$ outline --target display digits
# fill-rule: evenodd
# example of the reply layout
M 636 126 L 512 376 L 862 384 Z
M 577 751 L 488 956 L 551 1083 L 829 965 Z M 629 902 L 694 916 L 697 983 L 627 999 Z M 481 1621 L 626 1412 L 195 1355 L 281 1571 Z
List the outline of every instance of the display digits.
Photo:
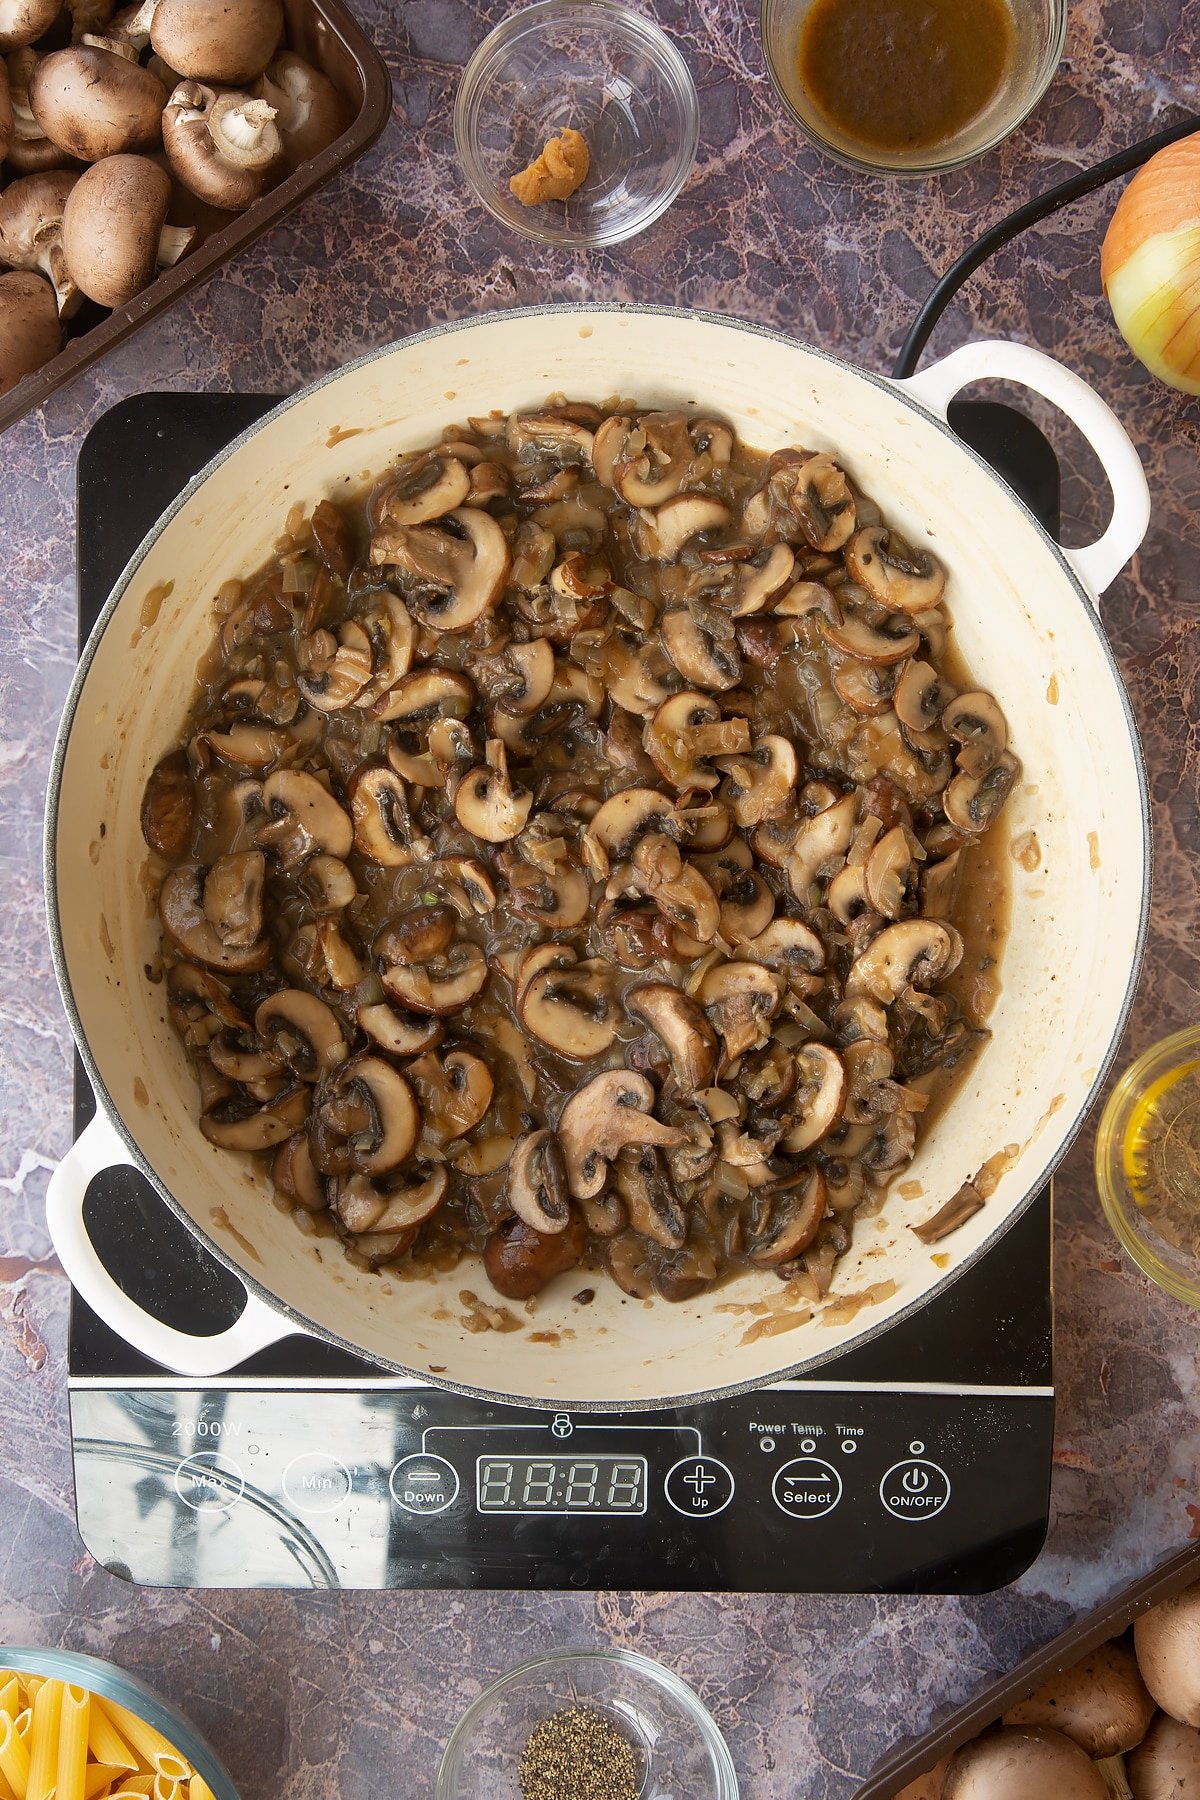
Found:
M 646 1507 L 647 1464 L 642 1457 L 601 1456 L 597 1457 L 482 1457 L 477 1461 L 477 1501 L 480 1512 L 524 1513 L 545 1512 L 615 1514 L 644 1512 Z

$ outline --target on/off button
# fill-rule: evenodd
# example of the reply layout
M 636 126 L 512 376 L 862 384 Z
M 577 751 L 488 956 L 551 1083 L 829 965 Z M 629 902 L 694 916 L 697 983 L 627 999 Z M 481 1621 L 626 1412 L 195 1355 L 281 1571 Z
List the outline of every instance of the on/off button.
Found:
M 892 1466 L 883 1477 L 879 1491 L 881 1503 L 891 1516 L 909 1521 L 917 1521 L 934 1517 L 945 1507 L 951 1497 L 951 1484 L 948 1476 L 940 1466 L 924 1458 L 912 1457 Z

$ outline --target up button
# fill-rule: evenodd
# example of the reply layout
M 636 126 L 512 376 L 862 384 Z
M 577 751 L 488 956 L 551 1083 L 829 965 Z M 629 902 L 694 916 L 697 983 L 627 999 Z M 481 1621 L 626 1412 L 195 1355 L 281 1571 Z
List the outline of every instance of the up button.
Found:
M 891 1516 L 911 1522 L 932 1518 L 942 1511 L 951 1497 L 951 1484 L 948 1476 L 940 1466 L 922 1456 L 923 1444 L 910 1445 L 911 1457 L 893 1465 L 882 1478 L 879 1490 L 882 1506 Z

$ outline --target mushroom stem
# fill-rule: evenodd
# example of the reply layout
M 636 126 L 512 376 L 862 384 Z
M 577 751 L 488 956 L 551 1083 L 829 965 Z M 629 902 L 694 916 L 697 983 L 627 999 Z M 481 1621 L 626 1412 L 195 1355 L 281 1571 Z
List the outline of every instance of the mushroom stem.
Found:
M 158 248 L 156 256 L 156 267 L 160 269 L 173 268 L 189 250 L 197 235 L 195 226 L 168 226 L 163 227 L 159 237 Z
M 266 100 L 226 95 L 219 98 L 209 118 L 209 132 L 224 157 L 241 168 L 258 169 L 268 167 L 279 158 L 279 135 L 272 128 L 277 112 Z

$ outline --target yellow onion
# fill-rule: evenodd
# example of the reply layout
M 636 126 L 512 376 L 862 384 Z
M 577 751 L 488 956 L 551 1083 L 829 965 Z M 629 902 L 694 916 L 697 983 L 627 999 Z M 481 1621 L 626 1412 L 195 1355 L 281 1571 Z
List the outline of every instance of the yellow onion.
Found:
M 1131 349 L 1150 371 L 1169 384 L 1191 394 L 1200 393 L 1200 133 L 1164 148 L 1135 176 L 1121 198 L 1106 233 L 1101 254 L 1101 278 L 1118 327 Z

